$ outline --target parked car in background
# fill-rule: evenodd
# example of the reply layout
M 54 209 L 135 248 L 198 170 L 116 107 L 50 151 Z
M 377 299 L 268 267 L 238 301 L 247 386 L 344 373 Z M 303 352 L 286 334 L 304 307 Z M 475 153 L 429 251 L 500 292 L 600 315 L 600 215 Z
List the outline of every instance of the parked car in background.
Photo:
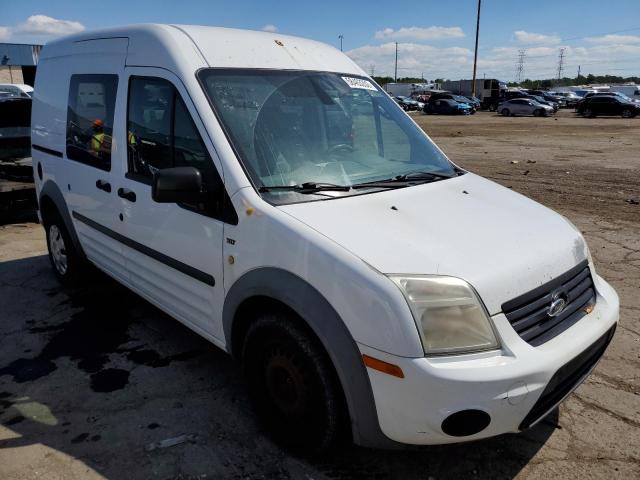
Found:
M 616 92 L 618 91 L 613 92 L 593 92 L 586 94 L 582 101 L 586 100 L 584 99 L 600 96 L 612 96 L 620 98 L 626 101 L 640 104 L 640 99 L 632 98 L 621 92 Z
M 408 97 L 402 96 L 397 96 L 393 99 L 406 111 L 413 111 L 420 110 L 420 102 L 419 102 Z
M 467 103 L 463 103 L 447 98 L 434 99 L 436 100 L 431 99 L 425 106 L 423 111 L 427 114 L 433 114 L 456 115 L 460 114 L 464 115 L 468 115 L 474 112 L 473 108 Z
M 469 104 L 478 111 L 481 107 L 481 102 L 477 97 L 464 95 L 463 97 L 468 100 Z
M 528 93 L 532 95 L 542 97 L 546 101 L 552 103 L 556 103 L 560 104 L 563 99 L 562 97 L 553 93 L 549 91 L 539 90 L 528 90 Z
M 547 98 L 542 96 L 531 94 L 530 95 L 530 96 L 525 98 L 530 98 L 543 105 L 547 105 L 553 108 L 554 112 L 557 112 L 560 106 L 560 104 L 561 103 L 552 101 L 545 99 Z
M 502 102 L 498 107 L 498 112 L 505 116 L 527 115 L 540 116 L 545 116 L 552 115 L 554 111 L 553 107 L 545 104 L 542 104 L 531 98 L 515 98 Z
M 32 101 L 31 97 L 10 92 L 0 96 L 0 212 L 11 209 L 17 202 L 31 201 L 35 206 L 35 190 L 31 157 L 31 113 Z
M 562 98 L 564 102 L 564 106 L 569 107 L 575 107 L 581 99 L 583 98 L 573 92 L 555 92 L 555 96 L 556 95 Z
M 616 95 L 594 95 L 584 99 L 578 106 L 577 113 L 585 117 L 592 118 L 598 116 L 621 116 L 625 118 L 635 117 L 640 111 L 640 104 L 627 100 Z
M 33 87 L 25 84 L 0 84 L 0 97 L 12 97 L 27 98 L 31 98 L 33 90 Z
M 573 92 L 577 95 L 583 98 L 586 94 L 596 92 L 596 90 L 592 89 L 577 89 Z
M 461 104 L 465 104 L 471 106 L 471 114 L 475 113 L 477 109 L 467 97 L 462 95 L 455 94 L 448 92 L 433 94 L 430 99 L 430 102 L 440 99 L 449 99 Z

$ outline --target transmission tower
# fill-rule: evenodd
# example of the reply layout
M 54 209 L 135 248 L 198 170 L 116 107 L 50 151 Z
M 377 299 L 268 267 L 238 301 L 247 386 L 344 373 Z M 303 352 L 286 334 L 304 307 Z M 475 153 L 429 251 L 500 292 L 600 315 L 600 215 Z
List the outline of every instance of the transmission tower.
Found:
M 526 56 L 526 49 L 520 49 L 518 52 L 518 60 L 516 66 L 516 82 L 519 84 L 523 81 L 524 64 Z
M 562 77 L 564 66 L 564 60 L 565 52 L 566 48 L 562 47 L 559 51 L 558 70 L 558 80 L 559 82 Z

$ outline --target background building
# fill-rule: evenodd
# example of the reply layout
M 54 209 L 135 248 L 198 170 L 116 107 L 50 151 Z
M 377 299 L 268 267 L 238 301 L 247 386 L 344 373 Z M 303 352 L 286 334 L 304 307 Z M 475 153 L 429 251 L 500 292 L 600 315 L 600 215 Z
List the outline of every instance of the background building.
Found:
M 27 84 L 33 86 L 35 79 L 35 73 L 42 45 L 21 44 L 7 43 L 0 43 L 0 83 Z

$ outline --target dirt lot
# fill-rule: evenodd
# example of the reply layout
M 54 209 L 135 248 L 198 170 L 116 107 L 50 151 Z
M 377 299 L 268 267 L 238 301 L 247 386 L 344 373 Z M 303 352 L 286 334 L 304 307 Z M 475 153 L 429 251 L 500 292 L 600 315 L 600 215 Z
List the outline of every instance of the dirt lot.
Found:
M 273 444 L 256 425 L 237 369 L 225 355 L 136 296 L 105 278 L 73 291 L 62 289 L 49 270 L 42 228 L 34 223 L 9 223 L 0 227 L 0 479 L 136 478 L 239 478 L 364 479 L 514 478 L 640 478 L 640 224 L 640 171 L 640 119 L 581 119 L 562 111 L 557 118 L 505 118 L 483 112 L 471 117 L 415 117 L 456 163 L 542 202 L 570 218 L 586 234 L 599 272 L 616 287 L 622 303 L 620 326 L 607 353 L 591 377 L 545 421 L 530 431 L 471 444 L 388 452 L 350 448 L 331 458 L 311 461 L 292 457 Z M 150 443 L 184 434 L 191 435 L 186 443 L 148 451 Z

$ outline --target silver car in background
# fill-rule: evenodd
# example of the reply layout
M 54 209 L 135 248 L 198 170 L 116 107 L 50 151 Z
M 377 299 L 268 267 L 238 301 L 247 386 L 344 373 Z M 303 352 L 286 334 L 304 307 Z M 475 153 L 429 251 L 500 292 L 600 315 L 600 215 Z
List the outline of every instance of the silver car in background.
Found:
M 530 98 L 516 98 L 502 102 L 498 106 L 497 111 L 505 116 L 526 115 L 541 116 L 554 115 L 554 108 L 548 105 L 542 104 Z

